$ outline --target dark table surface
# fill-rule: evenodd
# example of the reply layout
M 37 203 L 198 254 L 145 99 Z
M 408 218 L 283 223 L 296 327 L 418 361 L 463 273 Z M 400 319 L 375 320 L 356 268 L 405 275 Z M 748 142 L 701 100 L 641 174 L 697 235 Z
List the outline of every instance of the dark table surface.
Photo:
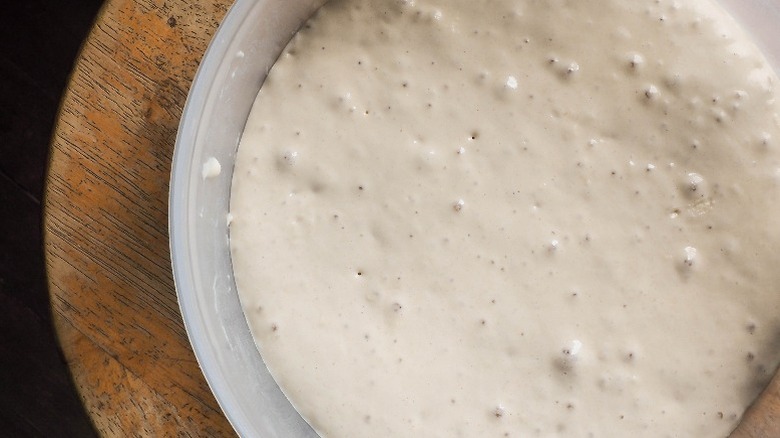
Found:
M 79 0 L 67 1 L 32 0 L 19 2 L 4 2 L 0 17 L 0 231 L 0 328 L 0 437 L 47 436 L 87 437 L 96 435 L 77 394 L 53 333 L 43 254 L 41 231 L 41 208 L 50 139 L 61 96 L 80 47 L 101 5 L 103 0 Z

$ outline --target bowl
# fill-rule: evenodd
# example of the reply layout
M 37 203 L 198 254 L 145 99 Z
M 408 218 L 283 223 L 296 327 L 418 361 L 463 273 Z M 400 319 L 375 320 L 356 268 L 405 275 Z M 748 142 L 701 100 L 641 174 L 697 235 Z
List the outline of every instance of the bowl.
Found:
M 228 233 L 229 194 L 236 151 L 253 102 L 271 66 L 299 27 L 326 0 L 238 0 L 229 10 L 205 54 L 191 87 L 182 116 L 175 145 L 170 186 L 169 225 L 172 264 L 176 289 L 185 326 L 196 357 L 220 406 L 237 433 L 242 436 L 283 437 L 317 437 L 316 433 L 300 416 L 275 383 L 256 348 L 241 307 L 232 273 Z M 780 2 L 773 0 L 719 0 L 723 5 L 752 35 L 777 71 L 780 64 L 780 41 L 777 24 L 780 20 Z

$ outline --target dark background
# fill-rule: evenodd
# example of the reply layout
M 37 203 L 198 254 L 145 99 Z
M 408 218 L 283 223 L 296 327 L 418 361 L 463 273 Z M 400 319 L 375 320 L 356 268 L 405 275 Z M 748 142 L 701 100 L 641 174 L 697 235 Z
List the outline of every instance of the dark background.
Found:
M 103 0 L 27 0 L 4 2 L 0 11 L 0 437 L 44 436 L 91 437 L 96 435 L 80 401 L 59 348 L 52 326 L 42 243 L 41 217 L 49 146 L 60 100 L 81 45 L 98 12 Z

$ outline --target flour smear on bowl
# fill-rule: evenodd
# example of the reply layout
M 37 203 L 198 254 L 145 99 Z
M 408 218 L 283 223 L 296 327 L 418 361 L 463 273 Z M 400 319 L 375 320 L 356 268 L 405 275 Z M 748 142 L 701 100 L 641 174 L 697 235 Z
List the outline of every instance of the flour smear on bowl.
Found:
M 778 78 L 746 36 L 716 4 L 702 0 L 446 0 L 332 0 L 293 39 L 271 71 L 254 105 L 238 152 L 231 198 L 231 251 L 240 298 L 262 356 L 288 398 L 319 433 L 327 437 L 518 437 L 541 436 L 610 437 L 726 437 L 776 370 L 780 356 L 780 105 L 777 99 Z

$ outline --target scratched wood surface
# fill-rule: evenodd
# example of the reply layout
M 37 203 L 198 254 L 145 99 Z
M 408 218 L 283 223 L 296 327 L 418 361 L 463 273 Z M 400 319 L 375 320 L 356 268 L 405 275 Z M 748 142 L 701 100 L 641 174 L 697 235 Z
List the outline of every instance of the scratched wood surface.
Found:
M 179 311 L 170 268 L 167 226 L 167 199 L 170 166 L 178 122 L 192 78 L 207 45 L 229 5 L 229 0 L 109 0 L 104 6 L 82 50 L 63 101 L 52 144 L 45 203 L 45 246 L 53 316 L 58 336 L 81 397 L 96 429 L 105 436 L 225 436 L 233 433 L 209 389 L 191 351 Z
M 53 314 L 58 335 L 82 399 L 98 431 L 107 436 L 226 436 L 234 434 L 211 394 L 191 351 L 178 308 L 170 267 L 167 226 L 167 201 L 170 164 L 179 117 L 193 76 L 209 40 L 228 7 L 229 0 L 205 0 L 191 3 L 183 0 L 108 0 L 84 47 L 65 96 L 53 140 L 45 204 L 45 245 Z M 760 401 L 749 411 L 734 438 L 780 437 L 780 378 L 775 380 Z

